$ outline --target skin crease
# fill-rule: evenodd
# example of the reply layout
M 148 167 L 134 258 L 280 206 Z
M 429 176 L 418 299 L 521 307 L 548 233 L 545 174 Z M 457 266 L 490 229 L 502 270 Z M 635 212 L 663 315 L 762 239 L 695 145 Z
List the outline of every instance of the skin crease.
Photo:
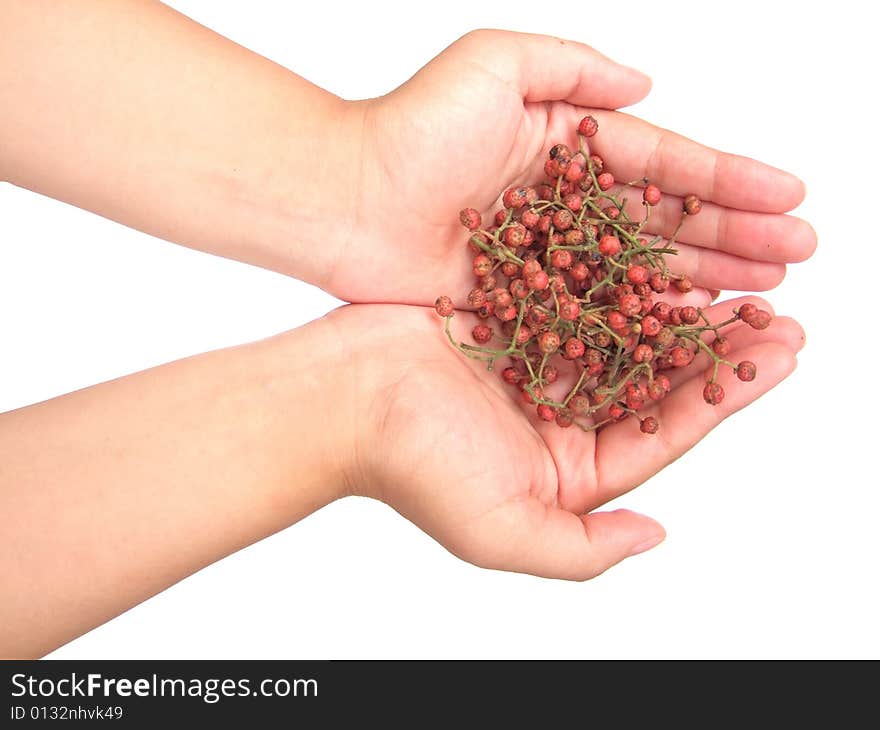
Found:
M 593 435 L 537 421 L 511 387 L 449 346 L 434 311 L 424 306 L 445 292 L 460 304 L 473 279 L 457 211 L 472 204 L 488 216 L 501 188 L 537 180 L 550 144 L 571 139 L 577 120 L 589 109 L 600 121 L 594 145 L 622 181 L 649 175 L 665 192 L 650 227 L 667 234 L 681 196 L 693 190 L 705 199 L 704 210 L 684 230 L 679 273 L 691 274 L 698 288 L 670 302 L 707 305 L 706 288 L 758 290 L 778 284 L 786 263 L 807 259 L 816 243 L 809 225 L 785 214 L 804 197 L 797 178 L 754 161 L 715 152 L 613 109 L 637 102 L 651 87 L 647 78 L 571 41 L 497 31 L 475 31 L 456 42 L 400 88 L 376 100 L 345 102 L 164 6 L 148 0 L 0 0 L 0 26 L 17 28 L 0 46 L 0 169 L 1 178 L 178 243 L 284 272 L 356 302 L 298 330 L 258 343 L 202 355 L 0 415 L 0 656 L 38 656 L 83 633 L 201 568 L 299 519 L 340 496 L 357 493 L 383 500 L 463 559 L 487 567 L 581 581 L 664 538 L 656 521 L 627 511 L 593 512 L 682 454 L 726 416 L 772 387 L 792 370 L 804 335 L 794 321 L 779 317 L 763 332 L 731 326 L 732 358 L 757 362 L 759 375 L 752 384 L 721 376 L 729 396 L 715 409 L 701 402 L 704 362 L 672 377 L 677 389 L 649 413 L 662 422 L 658 435 L 646 438 L 630 420 Z M 465 341 L 476 318 L 458 311 L 452 329 Z M 717 305 L 726 316 L 737 301 Z

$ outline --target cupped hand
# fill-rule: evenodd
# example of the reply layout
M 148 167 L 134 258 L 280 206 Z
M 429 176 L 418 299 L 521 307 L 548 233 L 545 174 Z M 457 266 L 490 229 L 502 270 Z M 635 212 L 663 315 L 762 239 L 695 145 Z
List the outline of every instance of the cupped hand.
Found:
M 649 549 L 664 539 L 664 529 L 650 518 L 623 509 L 605 512 L 595 510 L 641 483 L 689 449 L 727 416 L 748 404 L 784 379 L 795 367 L 795 356 L 803 343 L 803 332 L 794 320 L 777 316 L 766 330 L 756 331 L 738 321 L 722 330 L 732 344 L 731 361 L 752 360 L 759 368 L 755 381 L 740 383 L 731 372 L 719 375 L 728 395 L 720 406 L 708 406 L 701 398 L 708 362 L 698 359 L 689 369 L 671 372 L 673 389 L 666 398 L 643 412 L 657 417 L 662 425 L 657 435 L 643 435 L 633 419 L 614 424 L 596 433 L 540 421 L 518 392 L 482 363 L 464 357 L 443 335 L 441 322 L 430 308 L 395 305 L 350 305 L 335 311 L 327 319 L 346 365 L 346 378 L 337 387 L 358 437 L 348 473 L 350 491 L 384 500 L 458 556 L 477 565 L 563 579 L 589 579 L 627 557 Z M 768 303 L 749 297 L 714 305 L 706 310 L 711 320 L 720 320 L 746 300 L 770 310 Z M 454 336 L 467 342 L 476 316 L 459 312 L 452 320 Z
M 359 196 L 351 211 L 351 246 L 340 246 L 323 287 L 349 301 L 430 304 L 438 294 L 449 294 L 459 306 L 471 285 L 465 232 L 457 220 L 460 209 L 474 206 L 487 217 L 497 209 L 498 194 L 508 186 L 539 183 L 549 148 L 558 141 L 576 146 L 575 130 L 579 119 L 589 112 L 599 120 L 599 133 L 589 141 L 620 182 L 648 178 L 665 193 L 646 231 L 668 236 L 679 221 L 682 197 L 693 192 L 706 201 L 701 215 L 688 222 L 679 237 L 680 253 L 673 266 L 703 288 L 760 291 L 775 287 L 785 275 L 785 264 L 809 258 L 817 242 L 812 228 L 802 220 L 782 214 L 798 205 L 804 196 L 804 185 L 794 176 L 750 159 L 718 152 L 614 109 L 635 103 L 648 93 L 651 81 L 641 73 L 615 63 L 584 44 L 543 36 L 485 30 L 469 33 L 440 54 L 407 82 L 387 96 L 358 104 L 362 157 L 358 164 Z M 641 191 L 631 191 L 632 212 L 640 218 Z

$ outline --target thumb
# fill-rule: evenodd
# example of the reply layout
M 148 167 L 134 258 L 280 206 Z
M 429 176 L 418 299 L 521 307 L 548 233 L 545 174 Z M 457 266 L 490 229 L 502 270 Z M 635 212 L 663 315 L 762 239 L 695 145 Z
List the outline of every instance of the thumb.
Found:
M 464 57 L 471 63 L 475 62 L 515 87 L 525 100 L 530 102 L 563 101 L 576 105 L 612 109 L 632 104 L 644 98 L 651 89 L 650 78 L 639 71 L 617 63 L 585 44 L 549 36 L 498 30 L 476 30 L 465 35 L 443 53 L 455 58 Z
M 507 514 L 494 513 L 504 526 L 501 530 L 486 529 L 486 534 L 493 534 L 497 542 L 490 554 L 475 562 L 485 567 L 527 573 L 544 577 L 587 581 L 628 557 L 644 552 L 660 543 L 666 536 L 661 525 L 649 517 L 624 509 L 607 512 L 596 512 L 580 516 L 557 507 L 544 505 L 535 498 L 511 503 L 507 508 Z

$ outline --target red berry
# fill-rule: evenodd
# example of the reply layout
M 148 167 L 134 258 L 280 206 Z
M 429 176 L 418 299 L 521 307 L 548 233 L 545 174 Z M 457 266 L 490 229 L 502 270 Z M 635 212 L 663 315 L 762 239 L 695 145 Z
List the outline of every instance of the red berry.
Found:
M 493 335 L 492 329 L 486 325 L 482 324 L 477 324 L 472 331 L 472 336 L 475 342 L 479 344 L 485 344 L 489 342 Z
M 614 176 L 609 172 L 605 172 L 597 176 L 597 183 L 601 191 L 605 191 L 609 190 L 614 184 L 615 180 Z
M 596 154 L 591 154 L 589 158 L 589 163 L 590 167 L 594 172 L 597 175 L 603 172 L 604 168 L 604 161 L 602 157 Z
M 683 210 L 687 215 L 694 216 L 698 214 L 702 208 L 702 202 L 695 194 L 689 194 L 684 198 L 683 205 Z
M 602 209 L 602 212 L 611 220 L 617 220 L 619 217 L 621 212 L 619 208 L 613 205 L 610 205 Z
M 540 418 L 545 421 L 549 422 L 554 420 L 556 416 L 555 411 L 553 407 L 547 404 L 540 404 L 537 408 L 537 413 Z
M 704 388 L 703 393 L 703 397 L 706 402 L 711 405 L 718 405 L 724 400 L 724 391 L 721 385 L 716 382 L 708 382 Z
M 772 317 L 768 311 L 758 309 L 755 313 L 747 322 L 753 329 L 760 330 L 766 329 L 770 324 Z
M 481 253 L 476 255 L 473 260 L 473 270 L 475 275 L 480 277 L 489 275 L 492 270 L 492 262 L 487 255 Z
M 669 323 L 674 326 L 679 326 L 682 324 L 681 317 L 681 307 L 673 307 L 670 312 L 669 319 Z
M 731 345 L 729 340 L 723 336 L 719 336 L 713 341 L 711 346 L 715 354 L 720 357 L 724 357 L 730 353 L 731 349 Z
M 611 345 L 611 335 L 606 332 L 599 332 L 593 336 L 594 344 L 599 347 L 606 348 Z
M 467 300 L 468 305 L 475 308 L 478 308 L 484 304 L 487 299 L 486 294 L 481 288 L 475 288 L 468 293 Z
M 641 420 L 640 427 L 641 432 L 648 434 L 655 434 L 659 429 L 659 423 L 656 418 L 649 416 Z
M 520 376 L 514 367 L 506 367 L 502 372 L 502 379 L 507 383 L 511 385 L 515 385 L 519 382 Z
M 616 236 L 610 235 L 605 235 L 600 240 L 598 244 L 598 250 L 603 256 L 610 257 L 619 254 L 621 250 L 621 245 L 619 240 Z
M 540 184 L 536 189 L 537 200 L 542 200 L 549 201 L 554 199 L 555 195 L 555 191 L 553 187 L 549 185 L 545 184 Z
M 747 323 L 757 313 L 758 309 L 756 305 L 747 302 L 739 307 L 736 313 L 741 320 Z
M 573 217 L 570 211 L 564 209 L 560 209 L 555 212 L 552 217 L 552 222 L 555 228 L 561 231 L 566 230 L 572 226 L 573 222 Z
M 548 314 L 543 310 L 533 306 L 534 307 L 530 307 L 526 315 L 526 319 L 530 326 L 537 328 L 541 327 L 548 321 Z
M 495 315 L 501 322 L 508 322 L 517 318 L 517 307 L 511 304 L 506 306 L 500 307 L 496 304 L 496 311 Z
M 494 224 L 499 227 L 503 225 L 507 220 L 507 216 L 508 214 L 506 210 L 503 209 L 496 212 L 494 216 Z
M 527 278 L 526 282 L 530 289 L 537 290 L 545 290 L 549 285 L 549 275 L 544 271 L 540 269 L 537 273 Z
M 505 208 L 511 208 L 518 209 L 527 203 L 527 195 L 525 187 L 510 188 L 502 195 L 502 203 Z
M 559 314 L 560 318 L 566 321 L 576 321 L 580 315 L 580 308 L 577 302 L 565 299 L 567 300 L 561 300 L 559 304 Z
M 656 379 L 647 386 L 647 393 L 649 398 L 654 401 L 658 401 L 665 397 L 666 392 L 662 385 L 656 381 Z
M 626 400 L 626 405 L 632 410 L 638 410 L 645 406 L 645 402 L 644 397 L 641 392 L 640 389 L 630 384 L 627 388 L 625 400 Z
M 496 288 L 497 284 L 496 276 L 490 274 L 483 276 L 478 276 L 478 282 L 481 286 L 484 292 L 488 292 Z
M 555 419 L 556 425 L 562 428 L 568 428 L 574 424 L 573 414 L 567 409 L 557 412 Z
M 603 354 L 598 350 L 592 348 L 587 350 L 584 354 L 584 362 L 589 366 L 601 364 L 603 360 Z
M 653 315 L 662 323 L 669 323 L 672 310 L 672 306 L 665 302 L 657 302 L 652 309 Z
M 700 317 L 699 311 L 694 306 L 685 306 L 680 309 L 680 318 L 683 323 L 689 325 L 695 324 L 699 321 Z
M 662 330 L 662 323 L 655 317 L 651 315 L 647 315 L 641 319 L 641 323 L 642 333 L 647 336 L 655 336 Z
M 671 364 L 675 367 L 684 367 L 690 364 L 694 358 L 694 353 L 689 349 L 679 346 L 675 346 L 670 352 Z
M 533 387 L 532 390 L 534 393 L 535 398 L 534 399 L 524 387 L 522 391 L 521 390 L 523 399 L 527 404 L 533 404 L 538 400 L 542 400 L 544 396 L 541 387 Z
M 629 322 L 627 316 L 621 312 L 616 310 L 612 310 L 608 312 L 607 319 L 608 324 L 611 329 L 617 332 L 624 331 L 627 327 Z
M 495 312 L 495 303 L 491 301 L 487 301 L 477 309 L 478 316 L 485 319 L 492 316 Z
M 578 133 L 585 137 L 592 137 L 598 132 L 598 123 L 596 119 L 590 115 L 588 115 L 582 118 L 578 126 Z
M 527 297 L 529 293 L 529 289 L 524 280 L 520 278 L 516 278 L 511 281 L 508 288 L 513 297 L 517 299 L 523 299 Z
M 527 278 L 537 273 L 542 270 L 540 262 L 534 258 L 529 258 L 524 263 L 522 267 L 522 275 Z
M 472 231 L 479 229 L 482 222 L 481 214 L 473 208 L 466 208 L 460 211 L 459 218 L 462 225 Z
M 586 349 L 585 345 L 582 340 L 572 337 L 567 339 L 564 345 L 564 356 L 566 359 L 573 360 L 582 356 Z
M 572 279 L 577 282 L 583 282 L 589 279 L 590 275 L 589 269 L 584 262 L 578 261 L 572 265 L 570 272 Z
M 551 265 L 556 268 L 565 270 L 571 267 L 573 261 L 573 257 L 570 251 L 562 249 L 556 249 L 551 255 Z
M 659 272 L 652 274 L 649 281 L 650 286 L 652 290 L 658 293 L 662 293 L 666 291 L 669 285 L 669 278 Z
M 579 195 L 575 193 L 572 193 L 565 196 L 562 201 L 565 206 L 575 213 L 579 212 L 582 208 L 583 204 L 583 198 Z
M 621 313 L 628 317 L 636 316 L 641 310 L 641 300 L 634 294 L 626 294 L 619 299 L 618 307 Z
M 498 287 L 487 294 L 487 299 L 495 302 L 496 308 L 500 308 L 508 306 L 512 303 L 512 297 L 506 289 Z
M 661 329 L 653 339 L 655 345 L 662 349 L 669 347 L 675 339 L 675 335 L 669 327 L 662 327 Z
M 538 346 L 540 351 L 545 354 L 551 354 L 557 351 L 560 345 L 560 340 L 559 335 L 552 331 L 548 331 L 541 334 L 538 339 Z
M 627 280 L 634 284 L 645 284 L 648 280 L 648 271 L 644 266 L 637 264 L 631 264 L 627 270 Z
M 588 398 L 583 395 L 579 394 L 572 397 L 568 404 L 568 407 L 575 416 L 583 416 L 587 415 L 590 409 L 590 403 Z
M 442 317 L 450 316 L 454 312 L 454 307 L 451 298 L 445 295 L 437 298 L 435 302 L 435 309 L 438 315 Z
M 632 357 L 634 362 L 639 363 L 643 363 L 650 362 L 654 356 L 654 352 L 650 345 L 644 344 L 638 344 L 634 350 Z
M 500 268 L 503 275 L 509 278 L 515 278 L 518 274 L 520 270 L 519 266 L 515 262 L 507 261 L 502 264 Z
M 650 184 L 645 188 L 643 195 L 643 199 L 646 204 L 650 206 L 656 206 L 660 202 L 662 195 L 660 190 L 656 185 Z
M 570 161 L 572 156 L 571 150 L 569 149 L 567 145 L 561 143 L 553 146 L 549 151 L 549 156 L 551 159 L 565 161 Z
M 511 248 L 516 248 L 521 245 L 522 245 L 525 239 L 527 230 L 522 224 L 516 223 L 505 229 L 503 236 L 503 240 L 506 245 Z
M 531 209 L 528 209 L 522 213 L 521 222 L 527 229 L 531 229 L 535 228 L 540 220 L 540 214 Z
M 627 411 L 619 404 L 615 403 L 609 409 L 608 413 L 609 417 L 616 421 L 621 421 L 625 419 L 628 415 Z
M 693 283 L 691 279 L 685 275 L 680 278 L 675 280 L 674 284 L 676 288 L 679 292 L 684 293 L 690 292 L 693 288 Z
M 741 381 L 748 382 L 753 381 L 756 376 L 756 365 L 750 361 L 741 361 L 736 368 L 736 375 Z
M 551 365 L 546 365 L 543 370 L 542 374 L 543 378 L 546 383 L 551 384 L 557 381 L 559 374 L 558 370 L 555 366 Z
M 579 163 L 572 162 L 569 166 L 565 173 L 565 179 L 570 182 L 575 183 L 579 182 L 584 178 L 585 174 L 584 168 Z
M 532 336 L 532 332 L 530 328 L 525 324 L 521 324 L 518 332 L 516 338 L 516 343 L 519 345 L 524 345 L 530 340 Z
M 563 238 L 565 245 L 572 246 L 579 246 L 583 244 L 585 240 L 585 234 L 579 229 L 573 228 L 566 231 Z
M 665 375 L 655 375 L 654 382 L 662 386 L 666 393 L 669 393 L 671 390 L 671 382 L 669 378 Z

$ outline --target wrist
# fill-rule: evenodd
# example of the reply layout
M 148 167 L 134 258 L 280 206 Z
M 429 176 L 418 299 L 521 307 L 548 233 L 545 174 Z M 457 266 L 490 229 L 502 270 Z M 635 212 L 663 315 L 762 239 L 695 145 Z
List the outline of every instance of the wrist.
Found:
M 302 115 L 303 98 L 294 95 L 285 107 L 287 114 L 306 117 L 299 124 L 289 126 L 280 120 L 266 147 L 264 164 L 256 166 L 235 193 L 244 237 L 241 254 L 233 257 L 303 280 L 335 294 L 332 279 L 336 266 L 341 266 L 354 245 L 363 196 L 362 165 L 363 108 L 361 102 L 349 102 L 317 89 L 309 100 L 308 115 Z
M 356 453 L 359 439 L 350 372 L 351 360 L 341 352 L 331 315 L 293 330 L 254 344 L 251 388 L 258 402 L 257 417 L 270 425 L 266 458 L 277 460 L 284 475 L 281 498 L 291 490 L 297 495 L 305 494 L 311 507 L 308 513 L 354 491 Z

